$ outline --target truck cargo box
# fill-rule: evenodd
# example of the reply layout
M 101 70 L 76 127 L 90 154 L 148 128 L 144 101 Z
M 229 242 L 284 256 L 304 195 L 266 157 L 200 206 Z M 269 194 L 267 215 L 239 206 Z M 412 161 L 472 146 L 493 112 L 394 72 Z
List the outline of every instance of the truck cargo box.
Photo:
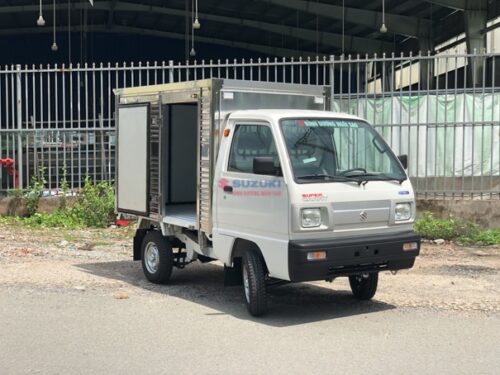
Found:
M 210 236 L 212 229 L 212 194 L 213 174 L 219 142 L 226 118 L 232 111 L 252 109 L 302 109 L 325 110 L 326 104 L 323 86 L 298 85 L 219 79 L 208 79 L 195 81 L 120 89 L 115 90 L 116 102 L 118 147 L 117 158 L 117 212 L 133 214 L 156 221 L 191 229 Z

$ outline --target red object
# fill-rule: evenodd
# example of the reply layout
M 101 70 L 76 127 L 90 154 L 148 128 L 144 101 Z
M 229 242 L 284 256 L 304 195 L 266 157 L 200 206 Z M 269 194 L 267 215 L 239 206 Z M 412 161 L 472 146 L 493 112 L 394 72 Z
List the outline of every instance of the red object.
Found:
M 0 159 L 0 165 L 5 167 L 7 171 L 7 174 L 14 177 L 14 186 L 16 189 L 19 188 L 19 177 L 18 172 L 15 168 L 15 159 L 9 158 L 5 158 L 7 159 Z
M 122 219 L 117 219 L 115 223 L 116 223 L 117 226 L 124 227 L 128 226 L 130 222 L 128 220 Z

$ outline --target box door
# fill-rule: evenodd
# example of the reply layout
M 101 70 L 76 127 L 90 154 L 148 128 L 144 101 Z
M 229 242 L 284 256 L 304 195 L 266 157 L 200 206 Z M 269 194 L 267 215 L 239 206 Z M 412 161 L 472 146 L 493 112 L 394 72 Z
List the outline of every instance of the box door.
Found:
M 117 211 L 122 212 L 145 216 L 149 214 L 149 142 L 149 104 L 141 104 L 139 105 L 126 105 L 118 107 L 118 141 L 117 145 L 118 149 L 117 156 Z

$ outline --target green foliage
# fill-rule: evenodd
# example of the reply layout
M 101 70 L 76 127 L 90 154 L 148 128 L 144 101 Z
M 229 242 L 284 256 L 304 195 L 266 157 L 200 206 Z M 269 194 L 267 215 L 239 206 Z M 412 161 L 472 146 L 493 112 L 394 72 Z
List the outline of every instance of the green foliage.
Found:
M 25 195 L 29 212 L 29 216 L 25 218 L 1 218 L 0 224 L 4 224 L 19 222 L 32 227 L 53 228 L 62 228 L 73 229 L 87 227 L 105 228 L 112 222 L 114 215 L 115 196 L 113 186 L 106 182 L 102 182 L 95 184 L 87 177 L 80 193 L 76 196 L 74 204 L 68 205 L 67 199 L 69 187 L 64 169 L 62 178 L 60 182 L 60 188 L 62 195 L 57 211 L 50 213 L 41 213 L 37 212 L 38 202 L 46 183 L 42 173 L 32 180 L 31 184 Z
M 422 217 L 415 222 L 414 228 L 416 232 L 424 238 L 433 240 L 436 239 L 453 240 L 466 245 L 491 245 L 500 244 L 500 229 L 481 230 L 477 225 L 471 222 L 451 217 L 447 219 L 441 219 L 435 218 L 430 212 L 425 212 Z
M 70 210 L 72 215 L 81 220 L 84 226 L 93 227 L 106 227 L 113 218 L 114 214 L 115 198 L 113 186 L 106 182 L 101 182 L 97 184 L 93 184 L 88 176 L 87 176 L 82 190 L 74 207 Z
M 42 195 L 44 189 L 47 182 L 44 176 L 45 172 L 45 167 L 40 167 L 36 175 L 32 176 L 29 187 L 26 191 L 26 201 L 27 209 L 29 216 L 33 215 L 37 212 L 39 199 Z
M 465 245 L 485 245 L 483 246 L 492 245 L 500 245 L 500 228 L 493 228 L 495 229 L 490 229 L 482 231 L 478 231 L 477 233 L 473 233 L 459 238 L 459 242 Z
M 0 216 L 0 224 L 12 224 L 17 221 L 16 220 L 17 218 L 10 216 Z
M 60 210 L 64 211 L 67 207 L 67 197 L 69 190 L 69 184 L 67 180 L 67 171 L 66 166 L 65 164 L 62 170 L 62 177 L 60 181 L 60 188 L 61 194 L 59 204 L 59 210 Z
M 434 218 L 432 214 L 426 211 L 421 218 L 417 220 L 414 227 L 417 232 L 423 237 L 429 239 L 438 239 L 453 240 L 473 231 L 477 230 L 476 226 L 472 223 L 455 218 L 441 219 Z
M 74 229 L 81 228 L 84 226 L 81 220 L 70 213 L 72 212 L 59 210 L 52 213 L 36 213 L 33 215 L 22 219 L 22 222 L 26 225 L 34 227 L 49 228 L 59 228 Z

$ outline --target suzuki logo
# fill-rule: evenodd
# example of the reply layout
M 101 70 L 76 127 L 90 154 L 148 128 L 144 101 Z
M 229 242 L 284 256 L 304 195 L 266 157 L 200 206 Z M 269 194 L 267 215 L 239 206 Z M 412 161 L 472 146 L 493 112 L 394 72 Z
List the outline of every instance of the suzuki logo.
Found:
M 367 220 L 367 212 L 365 211 L 361 211 L 360 214 L 360 221 L 364 221 L 363 222 Z

